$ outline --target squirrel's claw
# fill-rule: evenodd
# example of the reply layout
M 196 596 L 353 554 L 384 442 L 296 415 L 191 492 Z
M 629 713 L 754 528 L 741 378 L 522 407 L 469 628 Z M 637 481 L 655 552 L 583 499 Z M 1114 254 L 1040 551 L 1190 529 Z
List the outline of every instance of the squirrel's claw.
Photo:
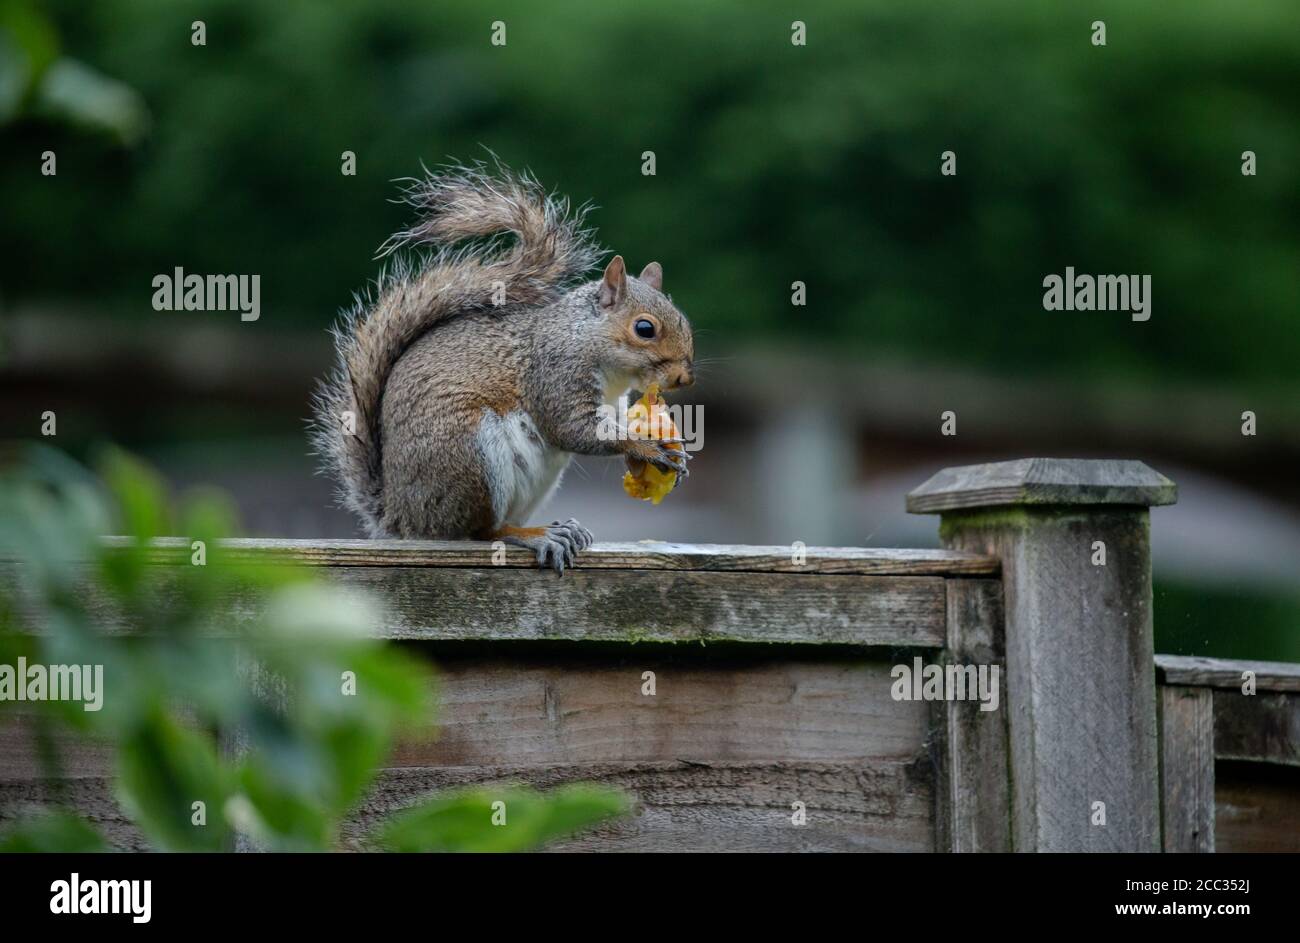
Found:
M 649 460 L 657 467 L 664 471 L 674 471 L 681 477 L 687 477 L 689 473 L 687 463 L 692 456 L 684 450 L 670 449 L 661 444 L 654 457 Z
M 576 551 L 587 549 L 594 541 L 594 537 L 590 531 L 584 527 L 575 519 L 571 518 L 564 522 L 553 521 L 549 529 L 563 532 L 572 539 Z
M 576 540 L 567 529 L 553 525 L 547 529 L 546 540 L 552 545 L 558 548 L 558 554 L 563 566 L 571 565 L 578 549 Z
M 539 563 L 544 569 L 548 565 L 556 571 L 558 575 L 562 576 L 566 567 L 572 564 L 575 553 L 570 543 L 562 537 L 549 530 L 547 534 L 543 539 L 543 548 L 539 553 Z

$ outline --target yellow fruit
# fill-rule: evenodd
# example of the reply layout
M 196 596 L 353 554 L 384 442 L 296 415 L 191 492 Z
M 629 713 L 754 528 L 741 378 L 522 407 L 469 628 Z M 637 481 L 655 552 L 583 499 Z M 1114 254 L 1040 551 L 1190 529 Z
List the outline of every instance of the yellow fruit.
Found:
M 660 439 L 681 437 L 667 410 L 665 402 L 658 394 L 658 385 L 651 385 L 642 397 L 629 409 L 627 426 L 629 434 L 635 437 Z M 627 459 L 628 470 L 623 477 L 623 486 L 626 493 L 633 498 L 651 501 L 655 506 L 674 488 L 678 475 L 673 471 L 664 471 L 648 463 L 632 458 Z M 666 448 L 680 451 L 683 446 L 672 442 Z

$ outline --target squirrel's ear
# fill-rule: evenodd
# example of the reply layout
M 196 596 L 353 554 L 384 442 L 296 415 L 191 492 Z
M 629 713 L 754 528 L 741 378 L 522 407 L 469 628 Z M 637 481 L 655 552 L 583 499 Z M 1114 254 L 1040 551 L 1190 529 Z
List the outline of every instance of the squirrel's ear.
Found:
M 661 291 L 663 282 L 663 274 L 662 267 L 659 262 L 652 261 L 644 268 L 638 277 L 640 281 L 644 282 L 654 289 Z
M 602 307 L 608 309 L 613 308 L 625 298 L 627 289 L 625 264 L 621 255 L 616 255 L 609 263 L 605 270 L 603 280 L 599 290 L 599 302 Z

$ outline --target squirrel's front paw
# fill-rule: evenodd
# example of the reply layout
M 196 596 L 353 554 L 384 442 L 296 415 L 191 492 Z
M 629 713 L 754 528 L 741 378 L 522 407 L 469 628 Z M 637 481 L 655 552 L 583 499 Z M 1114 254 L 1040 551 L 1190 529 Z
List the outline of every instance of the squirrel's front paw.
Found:
M 694 456 L 684 450 L 684 440 L 679 438 L 654 439 L 629 439 L 626 451 L 630 459 L 646 462 L 666 472 L 676 472 L 680 479 L 690 476 L 687 461 Z M 668 447 L 675 444 L 682 447 L 675 449 Z
M 505 538 L 535 552 L 539 566 L 545 568 L 552 568 L 562 575 L 566 567 L 572 567 L 578 552 L 587 548 L 595 541 L 591 532 L 572 518 L 564 522 L 556 521 L 542 529 L 542 533 L 535 536 L 512 536 Z

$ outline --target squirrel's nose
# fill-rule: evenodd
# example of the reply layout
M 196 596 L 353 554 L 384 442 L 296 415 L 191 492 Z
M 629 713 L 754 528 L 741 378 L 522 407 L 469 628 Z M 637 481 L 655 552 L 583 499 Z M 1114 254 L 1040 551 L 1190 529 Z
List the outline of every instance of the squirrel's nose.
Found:
M 676 380 L 676 386 L 681 387 L 687 387 L 692 385 L 694 381 L 693 371 L 688 368 L 679 371 Z

